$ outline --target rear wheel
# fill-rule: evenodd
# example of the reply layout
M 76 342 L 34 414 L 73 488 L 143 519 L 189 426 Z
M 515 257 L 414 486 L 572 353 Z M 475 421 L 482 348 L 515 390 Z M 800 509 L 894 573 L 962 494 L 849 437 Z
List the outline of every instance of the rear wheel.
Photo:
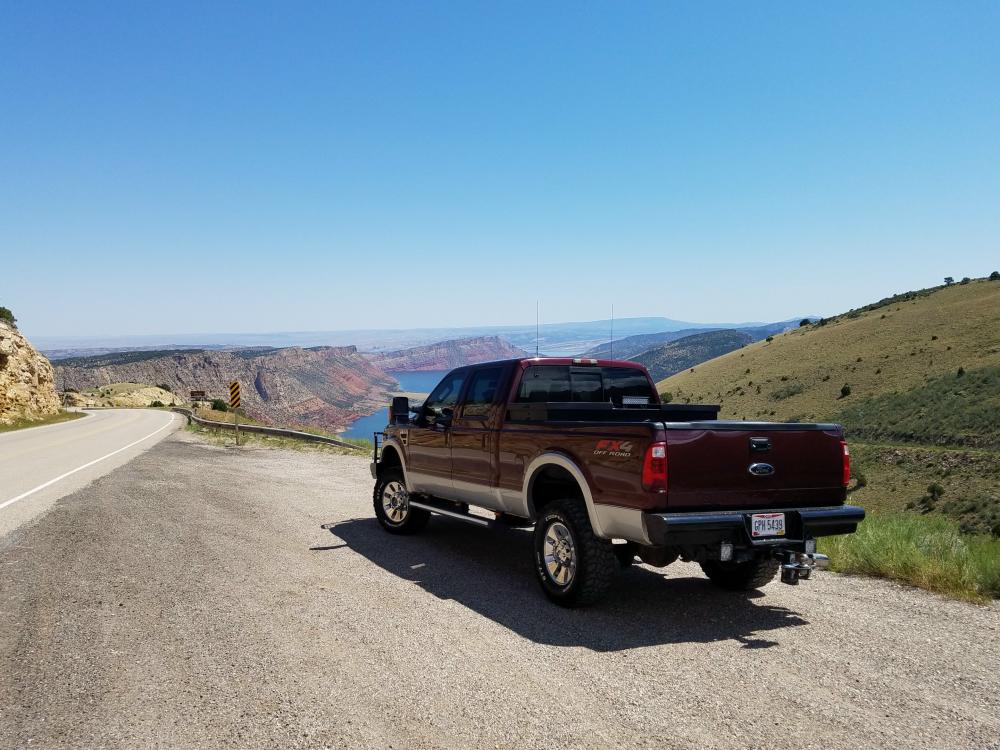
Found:
M 591 604 L 603 596 L 610 587 L 620 567 L 610 541 L 599 539 L 594 533 L 585 508 L 576 499 L 556 500 L 547 507 L 535 524 L 534 547 L 537 577 L 546 596 L 557 604 L 569 607 Z
M 386 531 L 396 534 L 412 534 L 422 529 L 428 522 L 430 513 L 423 509 L 411 507 L 403 473 L 400 469 L 384 469 L 380 474 L 373 495 L 373 504 L 376 517 L 380 524 Z
M 753 560 L 741 562 L 734 562 L 708 561 L 701 563 L 702 570 L 714 584 L 729 590 L 742 591 L 756 589 L 762 587 L 774 579 L 779 567 L 779 561 L 772 558 L 758 558 Z

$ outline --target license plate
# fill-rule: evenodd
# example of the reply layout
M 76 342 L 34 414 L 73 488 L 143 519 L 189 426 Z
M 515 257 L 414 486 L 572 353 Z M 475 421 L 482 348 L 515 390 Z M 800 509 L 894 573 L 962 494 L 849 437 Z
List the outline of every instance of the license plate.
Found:
M 751 533 L 752 537 L 762 537 L 785 536 L 785 513 L 766 513 L 764 514 L 751 514 Z

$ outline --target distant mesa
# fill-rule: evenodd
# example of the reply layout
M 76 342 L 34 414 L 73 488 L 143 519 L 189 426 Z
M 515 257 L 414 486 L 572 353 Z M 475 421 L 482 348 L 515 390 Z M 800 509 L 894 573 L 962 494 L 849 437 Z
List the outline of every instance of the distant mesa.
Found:
M 104 353 L 90 357 L 77 357 L 56 361 L 56 373 L 61 386 L 80 395 L 72 397 L 90 405 L 138 405 L 147 395 L 168 405 L 176 399 L 186 399 L 192 390 L 204 390 L 210 399 L 227 394 L 229 381 L 241 381 L 244 411 L 261 423 L 284 426 L 313 426 L 335 431 L 345 428 L 351 421 L 382 409 L 399 386 L 389 371 L 416 371 L 441 370 L 488 360 L 522 356 L 524 352 L 498 337 L 478 337 L 444 342 L 378 355 L 360 354 L 355 346 L 290 347 L 278 349 L 263 347 L 231 351 L 187 350 L 136 350 Z M 174 398 L 139 390 L 138 384 L 166 386 Z M 131 391 L 122 386 L 133 383 Z
M 457 367 L 489 361 L 516 358 L 527 356 L 525 351 L 498 336 L 482 336 L 444 341 L 428 345 L 372 355 L 372 359 L 379 367 L 388 372 L 409 372 L 447 370 Z
M 179 351 L 127 352 L 57 362 L 56 372 L 61 385 L 83 392 L 117 383 L 155 384 L 168 386 L 171 393 L 183 398 L 193 390 L 203 390 L 211 397 L 219 397 L 228 392 L 228 383 L 233 380 L 241 381 L 243 406 L 248 414 L 263 423 L 288 426 L 312 425 L 332 430 L 341 429 L 355 418 L 374 412 L 386 403 L 397 384 L 394 379 L 351 346 L 344 347 L 292 348 L 228 352 L 216 351 Z

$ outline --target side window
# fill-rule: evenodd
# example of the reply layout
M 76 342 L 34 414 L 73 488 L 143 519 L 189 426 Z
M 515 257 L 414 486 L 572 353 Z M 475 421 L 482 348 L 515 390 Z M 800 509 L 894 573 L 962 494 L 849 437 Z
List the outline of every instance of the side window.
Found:
M 518 391 L 516 402 L 571 402 L 571 394 L 569 372 L 569 366 L 548 365 L 550 366 L 532 366 L 525 369 Z
M 432 392 L 424 403 L 424 412 L 426 416 L 439 416 L 444 408 L 454 407 L 458 400 L 467 372 L 459 371 L 447 375 Z
M 462 411 L 462 416 L 466 418 L 478 418 L 487 416 L 498 395 L 498 390 L 503 371 L 503 367 L 492 367 L 475 371 L 470 381 Z

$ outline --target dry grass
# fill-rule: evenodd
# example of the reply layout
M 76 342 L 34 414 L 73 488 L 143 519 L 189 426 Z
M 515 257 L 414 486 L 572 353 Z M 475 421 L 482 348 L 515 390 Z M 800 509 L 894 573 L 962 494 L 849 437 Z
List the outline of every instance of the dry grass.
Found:
M 0 432 L 6 432 L 40 426 L 70 421 L 87 416 L 82 412 L 60 411 L 59 413 L 35 420 L 28 420 L 24 419 L 16 420 L 11 424 L 0 424 Z
M 959 599 L 981 602 L 1000 597 L 1000 539 L 962 534 L 955 523 L 939 516 L 924 516 L 913 514 L 890 514 L 866 519 L 855 534 L 821 539 L 820 549 L 831 557 L 831 570 L 892 579 Z
M 367 456 L 368 454 L 360 451 L 323 443 L 317 443 L 291 438 L 240 431 L 240 438 L 241 446 L 264 448 L 293 450 L 302 452 L 323 453 L 336 455 Z M 187 431 L 197 435 L 208 443 L 222 447 L 235 447 L 235 435 L 233 430 L 208 428 L 195 424 L 187 425 Z
M 193 410 L 195 414 L 198 418 L 214 421 L 228 423 L 234 423 L 235 419 L 234 412 L 230 411 L 224 412 L 205 407 L 199 407 Z M 239 420 L 240 424 L 262 424 L 262 423 L 248 416 L 241 410 L 239 414 Z

